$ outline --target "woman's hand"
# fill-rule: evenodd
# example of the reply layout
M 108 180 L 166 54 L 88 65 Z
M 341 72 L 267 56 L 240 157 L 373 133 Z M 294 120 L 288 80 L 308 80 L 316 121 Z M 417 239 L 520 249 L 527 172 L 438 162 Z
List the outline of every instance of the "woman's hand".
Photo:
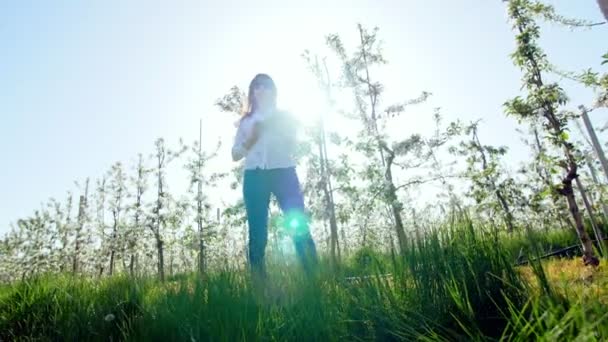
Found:
M 244 146 L 248 151 L 257 141 L 259 137 L 260 129 L 260 122 L 256 121 L 253 126 L 251 134 L 249 138 L 245 141 Z

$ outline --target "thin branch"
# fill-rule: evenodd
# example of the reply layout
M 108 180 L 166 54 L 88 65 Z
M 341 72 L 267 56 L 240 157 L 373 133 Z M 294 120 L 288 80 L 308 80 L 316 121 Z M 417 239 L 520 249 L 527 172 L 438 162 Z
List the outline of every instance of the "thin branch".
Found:
M 449 175 L 445 176 L 441 175 L 442 176 L 438 176 L 426 179 L 421 180 L 417 180 L 411 181 L 400 185 L 395 189 L 397 190 L 413 185 L 418 185 L 427 183 L 432 182 L 438 180 L 442 180 L 446 178 L 465 178 L 464 176 L 460 175 Z
M 446 176 L 438 176 L 431 178 L 419 180 L 414 180 L 400 185 L 395 188 L 395 191 L 398 191 L 400 189 L 408 187 L 408 186 L 424 184 L 438 180 L 442 180 L 446 178 L 464 178 L 464 176 L 460 175 L 448 175 Z M 383 191 L 383 189 L 378 190 L 380 191 L 376 191 L 367 203 L 373 202 Z M 361 205 L 360 208 L 361 208 L 365 205 Z
M 350 187 L 351 186 L 345 185 L 344 186 L 340 186 L 332 189 L 332 192 L 342 191 Z
M 406 165 L 402 163 L 394 162 L 392 163 L 395 165 L 401 168 L 401 169 L 412 168 L 418 168 L 425 164 L 426 162 L 427 161 L 423 161 L 418 164 L 410 165 Z

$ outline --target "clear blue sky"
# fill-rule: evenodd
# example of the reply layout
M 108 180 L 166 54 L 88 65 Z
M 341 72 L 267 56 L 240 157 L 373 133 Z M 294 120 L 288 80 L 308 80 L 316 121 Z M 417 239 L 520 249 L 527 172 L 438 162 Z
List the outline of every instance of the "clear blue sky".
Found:
M 387 86 L 387 97 L 395 101 L 414 97 L 423 90 L 433 92 L 432 106 L 442 106 L 447 119 L 485 119 L 481 135 L 486 143 L 513 146 L 510 156 L 514 162 L 526 156 L 526 150 L 518 146 L 514 120 L 502 115 L 502 104 L 520 90 L 520 73 L 509 60 L 514 44 L 504 5 L 500 0 L 416 1 L 396 0 L 352 1 L 222 1 L 55 1 L 3 0 L 0 4 L 0 170 L 0 235 L 8 230 L 9 223 L 30 214 L 51 196 L 63 199 L 75 180 L 100 177 L 116 160 L 130 164 L 140 152 L 149 154 L 157 137 L 163 136 L 173 145 L 181 136 L 189 142 L 198 137 L 198 119 L 203 117 L 205 140 L 210 144 L 219 137 L 228 142 L 232 139 L 231 118 L 218 114 L 212 103 L 234 84 L 244 86 L 256 72 L 269 72 L 280 86 L 283 101 L 290 107 L 297 108 L 311 82 L 300 57 L 304 49 L 323 51 L 324 35 L 339 32 L 347 43 L 356 39 L 356 23 L 379 27 L 389 65 L 380 76 Z M 569 32 L 566 28 L 544 26 L 543 45 L 553 62 L 567 69 L 599 68 L 600 56 L 607 52 L 608 27 L 602 26 L 590 31 Z M 561 0 L 553 2 L 563 14 L 598 21 L 602 18 L 594 0 Z M 567 84 L 574 108 L 580 103 L 589 103 L 593 95 L 589 91 Z M 596 123 L 606 122 L 606 111 L 594 113 Z M 417 131 L 417 118 L 413 117 L 407 131 Z M 229 155 L 222 155 L 223 162 L 230 163 Z

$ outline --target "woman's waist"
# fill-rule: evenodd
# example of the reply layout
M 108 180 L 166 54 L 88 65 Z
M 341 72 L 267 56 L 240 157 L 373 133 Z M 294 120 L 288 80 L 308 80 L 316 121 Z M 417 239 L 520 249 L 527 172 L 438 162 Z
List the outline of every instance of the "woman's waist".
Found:
M 251 154 L 246 157 L 245 162 L 245 169 L 253 169 L 258 168 L 262 169 L 283 168 L 287 168 L 296 166 L 295 158 L 290 154 L 255 154 L 251 155 Z

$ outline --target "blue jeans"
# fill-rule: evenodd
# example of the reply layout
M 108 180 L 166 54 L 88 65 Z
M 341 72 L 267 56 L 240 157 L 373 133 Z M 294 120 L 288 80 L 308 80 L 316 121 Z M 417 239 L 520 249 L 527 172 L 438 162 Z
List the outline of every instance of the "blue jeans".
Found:
M 305 218 L 305 210 L 303 196 L 301 192 L 299 181 L 295 168 L 245 170 L 244 177 L 243 192 L 249 229 L 249 261 L 252 271 L 265 277 L 265 265 L 264 256 L 268 238 L 268 213 L 271 194 L 274 194 L 284 215 L 298 215 Z M 307 219 L 302 223 L 306 226 L 302 233 L 293 235 L 296 252 L 306 272 L 310 273 L 317 261 L 316 247 L 308 228 Z

